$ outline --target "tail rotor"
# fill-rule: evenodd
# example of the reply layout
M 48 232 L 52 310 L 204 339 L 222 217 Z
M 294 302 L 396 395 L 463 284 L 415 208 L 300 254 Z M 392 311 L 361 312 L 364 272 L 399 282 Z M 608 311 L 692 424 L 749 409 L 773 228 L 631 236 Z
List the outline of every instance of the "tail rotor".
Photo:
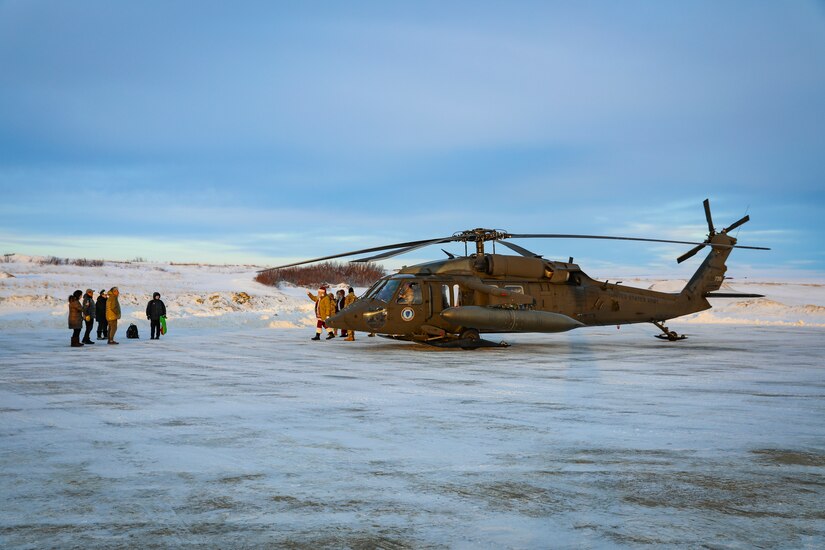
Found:
M 681 263 L 697 254 L 700 251 L 706 246 L 710 245 L 713 237 L 719 234 L 727 234 L 731 231 L 739 227 L 750 220 L 747 214 L 726 228 L 717 233 L 713 224 L 709 202 L 709 199 L 704 199 L 703 204 L 708 227 L 708 237 L 703 243 L 696 246 L 684 254 L 677 258 L 677 263 Z

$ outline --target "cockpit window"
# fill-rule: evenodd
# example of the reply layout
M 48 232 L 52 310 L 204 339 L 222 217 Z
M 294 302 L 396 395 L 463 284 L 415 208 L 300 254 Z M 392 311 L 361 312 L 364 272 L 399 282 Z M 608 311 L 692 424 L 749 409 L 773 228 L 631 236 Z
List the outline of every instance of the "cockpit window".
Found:
M 374 295 L 375 299 L 388 303 L 392 298 L 394 294 L 401 282 L 401 280 L 397 279 L 389 279 L 384 286 L 380 288 L 375 296 Z
M 372 285 L 364 294 L 361 298 L 369 298 L 373 297 L 384 284 L 386 282 L 383 280 L 379 280 Z
M 404 282 L 399 292 L 397 300 L 397 304 L 418 305 L 422 303 L 422 296 L 420 283 L 415 282 Z

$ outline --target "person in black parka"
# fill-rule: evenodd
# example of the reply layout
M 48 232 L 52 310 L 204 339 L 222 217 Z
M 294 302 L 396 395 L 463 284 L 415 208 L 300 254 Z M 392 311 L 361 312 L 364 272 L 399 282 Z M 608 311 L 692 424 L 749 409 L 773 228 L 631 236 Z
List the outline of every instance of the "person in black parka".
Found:
M 106 309 L 107 295 L 105 289 L 101 290 L 95 304 L 95 317 L 98 323 L 97 332 L 97 339 L 99 340 L 108 339 L 108 322 L 106 318 Z
M 160 294 L 156 291 L 153 295 L 153 299 L 147 304 L 146 313 L 147 317 L 150 321 L 150 329 L 151 335 L 150 339 L 159 339 L 160 335 L 160 318 L 167 315 L 165 305 L 160 299 Z
M 83 336 L 82 343 L 89 345 L 95 344 L 90 338 L 90 334 L 93 328 L 96 317 L 96 305 L 94 297 L 94 291 L 88 288 L 82 298 L 82 311 L 83 319 L 85 322 L 85 332 Z

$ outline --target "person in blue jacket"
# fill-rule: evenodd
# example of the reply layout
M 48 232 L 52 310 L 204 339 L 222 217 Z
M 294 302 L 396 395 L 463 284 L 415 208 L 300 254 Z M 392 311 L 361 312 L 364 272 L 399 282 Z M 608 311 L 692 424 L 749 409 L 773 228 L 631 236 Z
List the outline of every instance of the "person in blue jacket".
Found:
M 160 319 L 162 316 L 166 316 L 166 308 L 164 302 L 160 300 L 160 294 L 156 291 L 153 295 L 153 299 L 147 304 L 146 313 L 147 319 L 150 319 L 150 339 L 160 339 L 161 328 Z

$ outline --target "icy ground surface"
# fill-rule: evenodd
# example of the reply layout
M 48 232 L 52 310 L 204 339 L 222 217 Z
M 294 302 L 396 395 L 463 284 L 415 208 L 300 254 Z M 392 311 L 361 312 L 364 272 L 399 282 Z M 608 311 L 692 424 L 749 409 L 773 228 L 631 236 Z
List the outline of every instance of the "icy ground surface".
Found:
M 0 547 L 148 547 L 153 546 L 340 548 L 480 548 L 699 546 L 744 548 L 825 547 L 825 329 L 777 326 L 690 325 L 690 339 L 672 344 L 654 339 L 652 326 L 590 329 L 558 335 L 511 335 L 511 349 L 444 351 L 358 335 L 358 341 L 310 342 L 307 329 L 178 330 L 159 341 L 121 339 L 121 345 L 68 349 L 69 330 L 0 330 Z

